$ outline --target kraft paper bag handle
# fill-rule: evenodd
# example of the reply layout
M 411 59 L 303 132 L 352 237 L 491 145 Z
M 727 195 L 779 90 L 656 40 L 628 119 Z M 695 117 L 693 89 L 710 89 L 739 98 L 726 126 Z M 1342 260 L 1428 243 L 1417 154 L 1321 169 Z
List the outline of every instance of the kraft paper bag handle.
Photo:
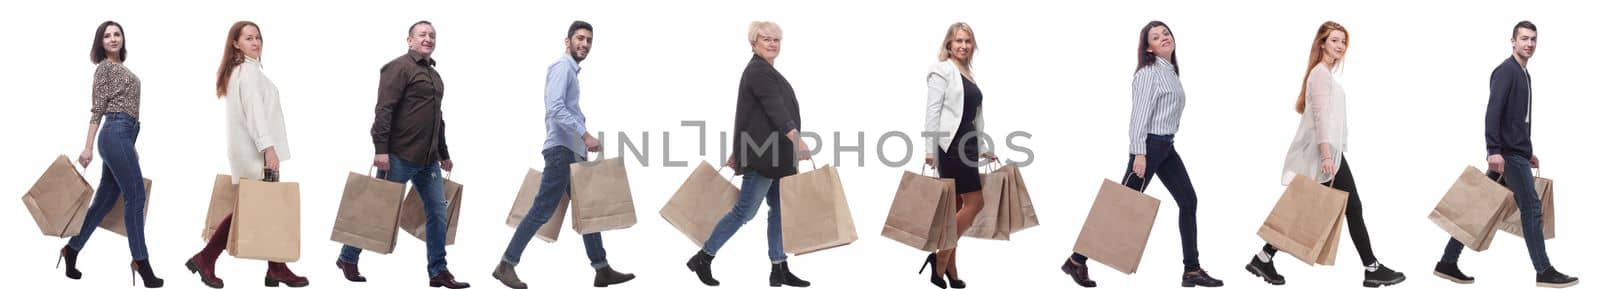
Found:
M 736 189 L 739 186 L 740 182 L 736 182 L 735 183 L 734 178 L 738 176 L 735 174 L 730 174 L 729 176 L 724 179 L 728 180 L 731 183 L 735 184 Z M 722 176 L 721 173 L 723 169 L 727 168 L 728 167 L 724 164 L 720 166 L 719 165 L 716 172 L 718 176 Z

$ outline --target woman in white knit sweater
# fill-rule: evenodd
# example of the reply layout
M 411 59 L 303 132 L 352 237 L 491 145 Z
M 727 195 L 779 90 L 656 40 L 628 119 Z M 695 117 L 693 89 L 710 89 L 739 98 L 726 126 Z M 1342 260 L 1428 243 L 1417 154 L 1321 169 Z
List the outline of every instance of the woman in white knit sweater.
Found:
M 230 28 L 217 78 L 217 95 L 225 101 L 227 123 L 229 163 L 235 184 L 240 179 L 264 180 L 270 182 L 276 182 L 280 162 L 290 158 L 283 115 L 277 88 L 264 73 L 260 61 L 263 40 L 258 25 L 248 21 L 238 21 Z M 190 258 L 186 264 L 190 271 L 200 274 L 202 283 L 213 288 L 223 288 L 223 281 L 215 275 L 214 268 L 216 260 L 226 245 L 232 218 L 231 212 L 221 222 L 202 251 Z M 302 287 L 310 284 L 306 278 L 295 274 L 283 263 L 269 261 L 264 280 L 268 287 L 283 283 L 291 287 Z

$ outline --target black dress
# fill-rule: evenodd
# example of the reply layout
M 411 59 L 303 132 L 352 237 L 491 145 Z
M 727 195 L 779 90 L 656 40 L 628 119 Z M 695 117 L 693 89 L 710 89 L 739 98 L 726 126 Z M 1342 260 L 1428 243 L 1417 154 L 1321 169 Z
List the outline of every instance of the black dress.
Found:
M 964 98 L 962 116 L 953 140 L 956 144 L 950 146 L 940 154 L 937 169 L 941 178 L 954 179 L 956 184 L 957 193 L 961 194 L 979 192 L 982 188 L 981 179 L 977 165 L 980 160 L 980 154 L 979 137 L 976 132 L 975 119 L 982 104 L 982 93 L 976 85 L 962 76 Z

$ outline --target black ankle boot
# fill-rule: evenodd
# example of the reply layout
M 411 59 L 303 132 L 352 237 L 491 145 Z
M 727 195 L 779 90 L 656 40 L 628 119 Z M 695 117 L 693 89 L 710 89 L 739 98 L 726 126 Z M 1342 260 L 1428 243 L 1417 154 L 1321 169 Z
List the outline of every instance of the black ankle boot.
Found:
M 773 264 L 771 273 L 769 276 L 769 285 L 772 287 L 786 286 L 797 287 L 806 287 L 810 286 L 810 282 L 801 279 L 790 272 L 790 270 L 787 262 L 781 262 L 783 263 Z
M 145 288 L 161 288 L 164 284 L 164 280 L 155 276 L 149 264 L 148 260 L 138 260 L 140 261 L 135 261 L 130 264 L 132 271 L 136 272 L 143 283 Z
M 623 273 L 616 271 L 611 266 L 606 266 L 601 268 L 596 269 L 596 272 L 593 284 L 594 287 L 605 287 L 630 281 L 636 278 L 635 274 L 627 273 Z
M 1442 261 L 1437 263 L 1434 271 L 1434 275 L 1459 284 L 1471 284 L 1475 282 L 1475 278 L 1467 275 L 1462 272 L 1456 262 L 1444 262 Z
M 1284 285 L 1286 282 L 1284 277 L 1277 272 L 1273 263 L 1267 262 L 1262 262 L 1259 257 L 1252 256 L 1250 261 L 1246 267 L 1247 271 L 1256 276 L 1261 278 L 1267 283 L 1271 285 Z
M 62 260 L 64 259 L 66 264 L 65 276 L 75 280 L 80 279 L 82 276 L 81 272 L 76 268 L 76 263 L 78 252 L 70 248 L 70 246 L 63 246 L 60 251 L 60 254 L 58 258 L 57 268 L 59 268 Z
M 720 282 L 713 277 L 711 269 L 711 263 L 714 257 L 701 250 L 696 253 L 687 263 L 686 265 L 691 271 L 695 272 L 699 280 L 704 284 L 708 286 L 719 286 Z

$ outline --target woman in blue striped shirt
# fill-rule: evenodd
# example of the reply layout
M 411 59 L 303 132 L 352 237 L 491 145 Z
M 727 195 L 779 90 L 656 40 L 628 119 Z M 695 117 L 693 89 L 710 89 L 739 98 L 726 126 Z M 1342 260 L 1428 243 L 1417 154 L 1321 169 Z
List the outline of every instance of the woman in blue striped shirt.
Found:
M 1184 164 L 1173 144 L 1185 103 L 1185 95 L 1180 81 L 1173 35 L 1165 23 L 1152 20 L 1141 30 L 1137 68 L 1132 85 L 1132 108 L 1129 133 L 1130 139 L 1128 175 L 1123 185 L 1142 191 L 1147 184 L 1146 177 L 1153 178 L 1158 175 L 1180 208 L 1179 226 L 1182 238 L 1185 269 L 1181 279 L 1181 286 L 1221 287 L 1224 281 L 1210 277 L 1200 266 L 1198 259 L 1196 213 L 1197 198 Z M 1075 252 L 1061 269 L 1072 277 L 1075 283 L 1084 287 L 1095 287 L 1097 283 L 1089 278 L 1085 264 L 1088 258 Z

